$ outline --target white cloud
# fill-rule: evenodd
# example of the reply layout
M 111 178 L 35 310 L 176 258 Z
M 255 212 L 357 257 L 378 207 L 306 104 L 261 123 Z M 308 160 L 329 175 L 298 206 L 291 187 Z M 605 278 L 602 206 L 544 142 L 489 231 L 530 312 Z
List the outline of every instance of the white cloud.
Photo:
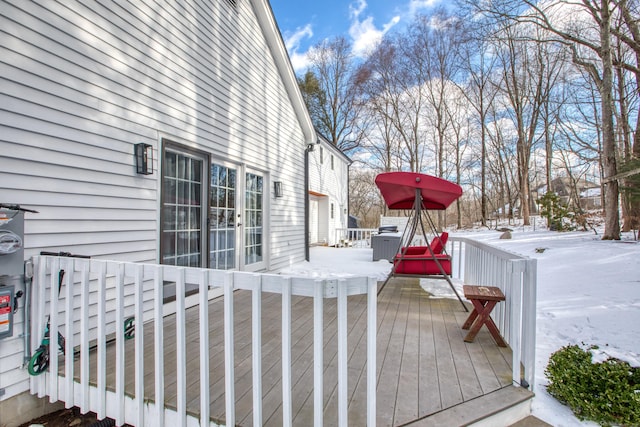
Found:
M 313 35 L 311 24 L 308 24 L 303 27 L 298 27 L 295 32 L 285 34 L 284 37 L 285 45 L 288 51 L 297 51 L 300 45 L 301 41 L 305 38 L 311 38 Z
M 423 9 L 433 8 L 440 0 L 409 0 L 409 12 L 411 16 L 415 15 L 418 12 Z
M 305 72 L 310 68 L 310 63 L 307 52 L 302 53 L 294 52 L 289 53 L 291 63 L 295 73 Z
M 367 5 L 366 1 L 364 0 L 357 0 L 357 1 L 349 5 L 349 7 L 350 15 L 351 19 L 357 20 L 360 14 L 366 9 Z
M 295 32 L 290 33 L 288 32 L 283 35 L 285 46 L 289 54 L 290 60 L 296 73 L 303 72 L 309 68 L 308 52 L 299 52 L 301 44 L 304 39 L 311 39 L 313 36 L 313 32 L 311 24 L 308 24 L 303 27 L 298 27 Z
M 360 57 L 367 56 L 380 42 L 385 34 L 387 32 L 400 21 L 400 16 L 395 16 L 379 30 L 375 25 L 372 16 L 368 16 L 361 18 L 361 16 L 368 6 L 365 0 L 358 0 L 349 6 L 351 23 L 349 30 L 349 34 L 352 38 L 353 50 L 354 55 Z

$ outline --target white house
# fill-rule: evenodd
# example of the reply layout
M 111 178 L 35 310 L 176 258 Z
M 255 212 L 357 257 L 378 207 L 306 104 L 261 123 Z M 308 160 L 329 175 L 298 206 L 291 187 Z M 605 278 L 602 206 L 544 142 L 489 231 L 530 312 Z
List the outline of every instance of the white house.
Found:
M 348 185 L 350 160 L 340 149 L 319 134 L 317 144 L 309 154 L 309 244 L 314 245 L 327 245 L 332 246 L 336 244 L 336 229 L 348 228 Z
M 0 202 L 17 204 L 40 212 L 26 214 L 24 229 L 25 258 L 43 251 L 64 251 L 107 259 L 253 271 L 277 270 L 305 258 L 305 149 L 317 139 L 268 0 L 166 1 L 154 0 L 122 4 L 109 2 L 26 2 L 18 0 L 0 2 Z M 0 413 L 6 400 L 28 390 L 28 378 L 23 367 L 25 349 L 19 336 L 25 316 L 21 300 L 13 338 L 0 339 Z M 336 225 L 346 218 L 346 194 L 337 194 L 322 184 L 314 189 L 331 199 Z M 341 168 L 345 161 L 338 152 L 324 147 L 325 160 Z M 150 164 L 140 171 L 134 150 L 145 150 Z

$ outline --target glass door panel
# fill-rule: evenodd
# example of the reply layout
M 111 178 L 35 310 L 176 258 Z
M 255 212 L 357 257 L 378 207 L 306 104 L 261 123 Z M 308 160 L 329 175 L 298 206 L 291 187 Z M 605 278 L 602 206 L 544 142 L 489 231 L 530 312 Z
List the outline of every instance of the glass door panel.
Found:
M 163 198 L 162 215 L 163 219 L 162 236 L 162 264 L 202 267 L 202 236 L 203 226 L 202 213 L 203 185 L 202 178 L 204 159 L 166 150 L 165 154 L 162 186 Z
M 264 180 L 262 176 L 257 174 L 248 172 L 245 176 L 245 195 L 244 220 L 245 224 L 244 231 L 244 265 L 254 269 L 260 268 L 264 265 L 263 248 L 263 212 Z
M 203 233 L 206 228 L 206 217 L 203 213 L 206 190 L 206 172 L 204 168 L 208 161 L 207 155 L 180 149 L 168 143 L 163 154 L 162 181 L 161 236 L 161 263 L 180 266 L 205 267 L 205 261 L 203 255 L 206 251 Z M 165 282 L 163 289 L 163 296 L 166 303 L 175 299 L 175 282 Z M 189 294 L 197 292 L 197 286 L 188 286 L 184 293 Z
M 216 269 L 237 269 L 236 244 L 236 221 L 237 217 L 236 206 L 237 171 L 233 168 L 213 163 L 211 168 L 210 205 L 209 209 L 210 229 L 209 267 Z

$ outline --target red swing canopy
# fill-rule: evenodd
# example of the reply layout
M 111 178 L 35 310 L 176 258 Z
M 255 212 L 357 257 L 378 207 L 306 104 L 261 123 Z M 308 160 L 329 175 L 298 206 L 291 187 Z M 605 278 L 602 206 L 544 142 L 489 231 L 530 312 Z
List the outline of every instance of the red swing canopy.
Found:
M 429 175 L 411 172 L 389 172 L 377 175 L 375 182 L 381 192 L 386 204 L 389 209 L 413 209 L 416 193 L 416 189 L 420 189 L 422 200 L 422 208 L 432 210 L 444 210 L 462 195 L 462 189 L 459 185 L 443 179 Z

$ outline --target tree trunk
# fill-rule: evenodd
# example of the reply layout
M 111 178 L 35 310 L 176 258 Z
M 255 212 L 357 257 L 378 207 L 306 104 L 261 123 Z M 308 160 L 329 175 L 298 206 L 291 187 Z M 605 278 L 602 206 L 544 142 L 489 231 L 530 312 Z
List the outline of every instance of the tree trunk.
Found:
M 612 94 L 613 84 L 613 64 L 611 49 L 611 39 L 610 28 L 611 20 L 609 0 L 601 0 L 601 15 L 600 25 L 602 69 L 602 78 L 600 87 L 601 95 L 603 143 L 603 153 L 602 151 L 604 174 L 605 178 L 617 175 L 616 150 L 615 135 L 613 119 L 613 98 Z M 619 206 L 619 196 L 618 183 L 615 179 L 604 185 L 605 193 L 605 228 L 602 240 L 620 240 Z

